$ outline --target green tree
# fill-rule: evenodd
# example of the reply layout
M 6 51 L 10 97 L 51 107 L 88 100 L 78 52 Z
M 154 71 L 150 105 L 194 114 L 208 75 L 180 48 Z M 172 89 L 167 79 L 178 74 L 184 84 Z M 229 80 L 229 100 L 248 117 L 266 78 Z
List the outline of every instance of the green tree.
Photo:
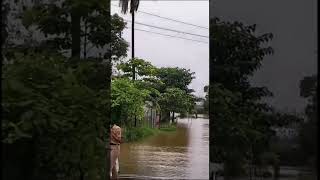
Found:
M 193 89 L 189 89 L 188 87 L 189 85 L 195 77 L 194 76 L 195 73 L 190 71 L 190 69 L 186 69 L 177 67 L 161 67 L 163 68 L 158 68 L 156 71 L 156 76 L 158 80 L 162 83 L 157 84 L 157 90 L 161 93 L 165 93 L 168 88 L 177 88 L 183 91 L 189 95 L 194 91 Z M 167 108 L 163 108 L 161 106 L 162 114 L 162 119 L 167 120 L 165 119 L 170 118 L 170 113 Z M 184 111 L 188 111 L 187 109 Z
M 156 76 L 155 77 L 157 68 L 147 61 L 142 59 L 134 58 L 136 59 L 130 59 L 129 61 L 120 63 L 117 67 L 123 75 L 119 76 L 129 78 L 133 76 L 132 71 L 132 67 L 134 66 L 136 70 L 135 74 L 139 77 L 135 80 L 136 87 L 141 90 L 148 90 L 150 93 L 146 100 L 152 102 L 153 106 L 154 109 L 155 107 L 159 113 L 160 109 L 159 102 L 160 95 L 160 91 L 159 93 L 160 88 L 165 84 L 161 81 Z
M 128 44 L 121 36 L 122 33 L 125 28 L 127 23 L 125 22 L 123 18 L 116 14 L 115 14 L 111 16 L 111 56 L 117 58 L 117 60 L 118 60 L 127 56 Z
M 169 88 L 161 95 L 160 102 L 161 109 L 172 113 L 172 122 L 174 122 L 174 117 L 175 119 L 174 113 L 176 112 L 178 113 L 182 113 L 189 109 L 194 105 L 193 101 L 193 97 L 192 97 L 184 91 L 178 88 Z
M 165 85 L 157 76 L 156 78 L 156 73 L 158 68 L 153 65 L 149 62 L 145 60 L 136 58 L 134 59 L 130 59 L 129 61 L 118 64 L 117 69 L 123 74 L 119 77 L 124 77 L 128 78 L 132 77 L 132 66 L 135 66 L 136 70 L 136 73 L 138 77 L 137 81 L 136 81 L 138 86 L 142 89 L 147 89 L 151 91 L 155 95 L 159 95 L 160 92 L 159 92 L 161 88 Z
M 189 93 L 193 92 L 188 87 L 194 77 L 192 73 L 188 70 L 176 67 L 177 68 L 158 68 L 154 66 L 149 62 L 142 59 L 135 58 L 123 63 L 121 63 L 116 67 L 124 74 L 120 77 L 125 77 L 127 78 L 132 77 L 132 67 L 134 66 L 138 77 L 136 81 L 137 87 L 142 90 L 145 89 L 149 91 L 150 95 L 147 100 L 153 102 L 154 106 L 158 111 L 162 111 L 167 117 L 164 118 L 167 118 L 171 117 L 168 114 L 176 112 L 184 113 L 185 112 L 190 112 L 194 110 L 195 103 L 196 97 L 195 97 Z M 175 104 L 179 104 L 174 110 L 169 102 L 165 102 L 167 101 L 176 100 Z M 178 96 L 173 99 L 169 99 L 174 96 Z
M 110 16 L 109 1 L 84 1 L 62 0 L 64 1 L 51 2 L 47 3 L 43 2 L 34 4 L 22 12 L 22 22 L 26 29 L 35 28 L 44 34 L 45 38 L 42 40 L 38 40 L 39 42 L 37 46 L 39 49 L 56 50 L 68 54 L 70 51 L 72 57 L 83 58 L 87 58 L 87 53 L 90 54 L 90 50 L 94 49 L 96 53 L 92 53 L 94 58 L 108 58 L 113 55 L 119 58 L 126 55 L 128 44 L 120 36 L 121 32 L 125 27 L 125 23 L 122 18 L 117 15 Z M 111 44 L 110 48 L 107 47 Z
M 14 7 L 9 7 L 11 18 L 8 22 L 8 37 L 16 37 L 17 41 L 7 38 L 7 45 L 4 50 L 6 58 L 10 63 L 4 67 L 5 71 L 3 82 L 6 85 L 2 94 L 5 99 L 2 104 L 3 110 L 1 114 L 7 118 L 2 128 L 3 132 L 3 141 L 6 153 L 4 157 L 10 159 L 6 165 L 7 169 L 7 179 L 13 179 L 20 174 L 11 170 L 27 172 L 16 179 L 104 179 L 108 168 L 108 159 L 104 144 L 108 139 L 110 117 L 110 96 L 110 68 L 111 62 L 109 57 L 112 55 L 120 58 L 126 55 L 128 45 L 120 35 L 125 26 L 123 19 L 116 15 L 110 16 L 109 1 L 83 1 L 64 0 L 60 1 L 34 1 L 26 6 L 22 1 L 15 2 Z M 37 34 L 39 30 L 43 38 L 35 39 L 29 36 L 30 32 Z M 23 23 L 14 31 L 10 31 L 11 25 L 17 22 Z M 19 154 L 19 149 L 26 149 L 26 154 Z M 70 60 L 64 56 L 71 57 L 74 63 L 70 66 Z M 13 13 L 10 8 L 18 8 L 17 12 Z M 21 166 L 13 164 L 16 161 L 20 162 Z M 81 59 L 86 59 L 92 61 L 78 61 Z M 96 51 L 90 54 L 90 49 Z M 104 58 L 108 62 L 102 62 Z M 24 35 L 25 30 L 28 34 Z
M 189 89 L 188 87 L 189 85 L 195 77 L 194 76 L 195 73 L 190 71 L 190 69 L 186 69 L 177 67 L 174 68 L 170 67 L 161 67 L 163 68 L 159 68 L 156 72 L 156 75 L 165 85 L 161 90 L 160 92 L 164 92 L 166 88 L 178 88 L 188 93 L 189 94 L 194 91 L 193 89 Z
M 84 75 L 85 72 L 96 66 L 96 62 L 80 62 L 76 68 L 68 66 L 66 59 L 60 55 L 46 54 L 25 55 L 17 53 L 12 64 L 7 64 L 4 68 L 2 82 L 3 86 L 2 93 L 2 114 L 3 118 L 2 127 L 2 142 L 6 160 L 4 179 L 19 179 L 19 171 L 24 176 L 23 179 L 30 179 L 34 180 L 41 179 L 104 179 L 107 173 L 104 165 L 105 163 L 105 139 L 104 134 L 108 132 L 108 123 L 106 107 L 109 101 L 108 93 L 110 93 L 106 87 L 98 89 L 89 83 L 90 77 Z M 19 162 L 19 165 L 14 165 L 15 160 Z M 20 152 L 21 147 L 26 151 Z M 27 174 L 22 173 L 25 170 Z
M 249 78 L 261 65 L 264 56 L 273 53 L 272 47 L 265 46 L 265 43 L 272 39 L 272 34 L 257 35 L 255 31 L 256 25 L 247 26 L 239 22 L 223 22 L 216 18 L 210 19 L 210 43 L 212 48 L 210 50 L 210 85 L 209 89 L 210 109 L 210 117 L 213 122 L 210 125 L 210 130 L 215 133 L 210 137 L 212 142 L 211 147 L 213 149 L 210 162 L 220 161 L 224 163 L 225 167 L 225 177 L 236 176 L 240 175 L 244 173 L 243 165 L 247 163 L 248 160 L 252 162 L 257 156 L 268 148 L 268 138 L 273 135 L 270 122 L 265 115 L 270 111 L 270 107 L 260 101 L 262 97 L 270 96 L 273 94 L 264 87 L 253 87 L 250 85 Z
M 138 89 L 136 83 L 129 80 L 130 79 L 123 78 L 119 78 L 112 81 L 112 89 L 111 93 L 112 105 L 111 104 L 113 117 L 114 117 L 113 122 L 117 122 L 122 125 L 121 119 L 125 125 L 132 125 L 134 117 L 140 120 L 144 117 L 144 110 L 143 108 L 145 104 L 145 102 L 150 93 L 148 90 L 144 89 L 145 90 Z
M 134 65 L 136 69 L 135 71 L 137 76 L 139 76 L 138 79 L 147 80 L 150 78 L 155 78 L 157 68 L 154 66 L 149 62 L 142 59 L 136 58 L 134 59 L 130 59 L 129 61 L 122 63 L 120 63 L 117 67 L 118 69 L 122 71 L 124 77 L 128 77 L 128 78 L 133 76 L 132 68 Z
M 159 104 L 160 99 L 161 95 L 162 94 L 158 91 L 157 87 L 158 87 L 163 84 L 161 83 L 163 82 L 159 81 L 153 79 L 150 79 L 146 80 L 136 80 L 135 83 L 137 88 L 141 90 L 148 90 L 150 93 L 146 100 L 152 102 L 154 108 L 159 112 L 161 109 L 160 105 Z M 155 81 L 152 81 L 153 80 Z

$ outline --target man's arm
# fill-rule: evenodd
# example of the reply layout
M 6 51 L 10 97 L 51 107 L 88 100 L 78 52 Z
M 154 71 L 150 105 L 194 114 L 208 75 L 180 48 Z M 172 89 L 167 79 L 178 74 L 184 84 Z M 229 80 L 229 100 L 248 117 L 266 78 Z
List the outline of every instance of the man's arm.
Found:
M 119 135 L 113 134 L 112 136 L 113 140 L 118 141 L 116 142 L 121 143 L 121 137 L 117 136 Z
M 114 129 L 112 135 L 113 140 L 117 142 L 117 143 L 121 143 L 121 129 Z

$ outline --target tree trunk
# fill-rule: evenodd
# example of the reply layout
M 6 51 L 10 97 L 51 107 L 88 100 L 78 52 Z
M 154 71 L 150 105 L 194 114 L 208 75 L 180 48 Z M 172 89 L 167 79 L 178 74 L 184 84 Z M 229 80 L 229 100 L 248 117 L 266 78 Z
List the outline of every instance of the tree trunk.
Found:
M 170 116 L 170 111 L 163 111 L 162 113 L 162 117 L 161 117 L 163 121 L 164 122 L 168 122 L 169 120 L 169 123 L 171 119 Z
M 71 13 L 71 26 L 72 44 L 72 52 L 71 57 L 72 55 L 72 60 L 77 61 L 80 59 L 81 43 L 81 38 L 80 34 L 81 28 L 80 22 L 81 18 L 79 14 L 78 12 L 77 14 L 77 10 L 73 9 Z
M 161 112 L 159 112 L 159 123 L 158 127 L 160 130 L 161 125 L 161 121 L 162 115 L 161 117 Z
M 137 119 L 135 115 L 134 120 L 134 127 L 137 127 Z
M 172 112 L 172 123 L 174 123 L 175 116 L 175 112 Z

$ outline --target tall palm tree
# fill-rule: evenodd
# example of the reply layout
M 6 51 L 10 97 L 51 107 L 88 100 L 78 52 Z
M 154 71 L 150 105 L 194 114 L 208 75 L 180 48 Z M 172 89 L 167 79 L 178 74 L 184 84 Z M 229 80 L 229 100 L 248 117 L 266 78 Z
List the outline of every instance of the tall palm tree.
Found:
M 132 59 L 134 59 L 134 15 L 135 11 L 137 11 L 139 4 L 140 0 L 130 0 L 130 12 L 132 16 L 132 23 L 131 27 L 132 37 Z M 128 12 L 129 6 L 129 0 L 120 0 L 119 3 L 119 5 L 122 9 L 122 13 L 126 14 Z M 132 70 L 132 78 L 134 81 L 136 77 L 135 68 L 135 67 L 133 63 Z

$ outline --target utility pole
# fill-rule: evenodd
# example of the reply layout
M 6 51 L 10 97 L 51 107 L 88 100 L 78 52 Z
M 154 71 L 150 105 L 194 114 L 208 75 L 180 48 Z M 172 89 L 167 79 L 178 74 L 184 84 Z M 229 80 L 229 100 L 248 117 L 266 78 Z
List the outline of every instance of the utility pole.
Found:
M 136 79 L 136 75 L 134 61 L 133 62 L 134 58 L 134 18 L 135 20 L 134 15 L 135 13 L 133 8 L 131 13 L 132 15 L 132 26 L 131 24 L 132 30 L 132 80 L 134 81 Z M 133 5 L 133 0 L 131 0 L 131 9 Z
M 132 30 L 131 28 L 132 32 L 132 80 L 135 81 L 136 77 L 135 67 L 134 60 L 134 56 L 135 58 L 134 53 L 134 21 L 135 17 L 134 19 L 135 12 L 134 12 L 135 10 L 133 8 L 133 4 L 134 0 L 131 0 L 131 7 L 132 13 L 131 11 L 132 17 L 132 26 L 131 24 Z M 138 117 L 134 116 L 134 127 L 137 127 L 137 118 Z

